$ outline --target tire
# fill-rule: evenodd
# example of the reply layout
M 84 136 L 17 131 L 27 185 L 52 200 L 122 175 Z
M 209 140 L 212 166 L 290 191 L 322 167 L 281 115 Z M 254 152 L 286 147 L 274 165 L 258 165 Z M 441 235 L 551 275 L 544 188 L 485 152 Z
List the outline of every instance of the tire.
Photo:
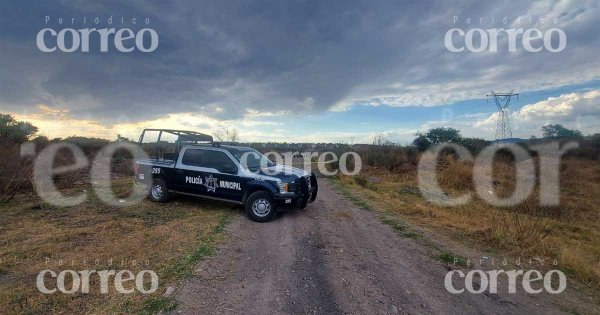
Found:
M 265 191 L 258 191 L 251 194 L 247 199 L 245 205 L 246 212 L 249 218 L 254 221 L 259 222 L 267 222 L 273 219 L 276 213 L 275 205 L 269 193 Z
M 166 184 L 163 179 L 155 179 L 152 184 L 149 190 L 148 195 L 150 200 L 154 202 L 161 203 L 167 202 L 169 200 L 170 196 Z

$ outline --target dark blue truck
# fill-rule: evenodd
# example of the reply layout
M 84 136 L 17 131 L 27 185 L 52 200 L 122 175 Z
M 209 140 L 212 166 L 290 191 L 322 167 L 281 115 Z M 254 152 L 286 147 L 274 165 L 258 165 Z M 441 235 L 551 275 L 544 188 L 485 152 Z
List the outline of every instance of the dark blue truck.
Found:
M 147 186 L 149 198 L 155 202 L 167 202 L 172 194 L 188 195 L 231 202 L 244 205 L 247 214 L 253 221 L 266 222 L 273 218 L 277 210 L 293 208 L 304 208 L 317 198 L 318 185 L 315 175 L 298 168 L 275 164 L 259 152 L 249 147 L 214 142 L 212 137 L 198 132 L 164 129 L 145 129 L 140 137 L 139 144 L 151 158 L 135 161 L 135 182 Z

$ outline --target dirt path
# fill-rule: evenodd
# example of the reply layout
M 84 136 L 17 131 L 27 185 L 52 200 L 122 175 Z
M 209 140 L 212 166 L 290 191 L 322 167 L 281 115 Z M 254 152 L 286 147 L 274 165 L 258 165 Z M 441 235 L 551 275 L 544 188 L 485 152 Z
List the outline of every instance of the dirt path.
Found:
M 444 276 L 448 270 L 443 264 L 433 258 L 430 249 L 411 239 L 398 236 L 390 227 L 379 222 L 375 214 L 358 208 L 339 195 L 327 180 L 321 179 L 318 199 L 305 210 L 284 213 L 273 221 L 265 224 L 257 224 L 242 216 L 228 227 L 229 241 L 219 249 L 215 255 L 199 264 L 194 277 L 185 281 L 177 292 L 178 308 L 174 313 L 197 314 L 229 313 L 262 314 L 283 313 L 304 314 L 345 313 L 373 314 L 418 313 L 561 313 L 550 303 L 541 303 L 539 297 L 502 294 L 449 294 L 444 287 Z

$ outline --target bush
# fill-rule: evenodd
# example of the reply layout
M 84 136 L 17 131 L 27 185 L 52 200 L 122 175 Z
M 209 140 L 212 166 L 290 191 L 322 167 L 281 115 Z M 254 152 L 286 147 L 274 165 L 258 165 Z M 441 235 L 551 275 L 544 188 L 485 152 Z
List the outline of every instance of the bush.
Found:
M 102 148 L 111 142 L 108 140 L 98 138 L 78 137 L 75 136 L 64 139 L 65 142 L 73 143 L 82 149 L 87 156 L 92 156 L 99 152 Z
M 596 134 L 584 137 L 578 141 L 579 147 L 576 149 L 569 151 L 564 155 L 567 157 L 575 157 L 582 158 L 590 160 L 596 160 L 600 159 L 600 134 Z M 570 140 L 562 141 L 560 142 L 565 142 Z
M 0 138 L 0 146 L 3 151 L 0 155 L 0 204 L 4 204 L 9 202 L 13 199 L 15 195 L 24 191 L 31 190 L 31 163 L 28 161 L 21 158 L 20 153 L 20 144 L 8 139 L 4 139 Z
M 367 145 L 356 148 L 356 152 L 360 155 L 363 165 L 367 165 L 376 168 L 382 168 L 394 172 L 403 172 L 409 170 L 414 170 L 418 162 L 418 158 L 419 154 L 418 150 L 414 147 L 387 146 Z
M 492 142 L 479 138 L 462 138 L 456 141 L 456 143 L 463 146 L 469 150 L 472 154 L 477 154 L 490 144 Z

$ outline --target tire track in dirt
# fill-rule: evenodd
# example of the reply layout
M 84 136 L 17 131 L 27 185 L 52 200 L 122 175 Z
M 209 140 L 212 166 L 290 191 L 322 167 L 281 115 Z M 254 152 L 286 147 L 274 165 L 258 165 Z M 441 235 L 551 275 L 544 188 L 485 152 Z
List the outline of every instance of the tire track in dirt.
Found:
M 379 222 L 375 214 L 358 208 L 340 196 L 326 179 L 320 179 L 319 198 L 306 209 L 282 213 L 274 221 L 262 224 L 252 222 L 242 215 L 227 228 L 229 239 L 215 254 L 198 264 L 195 276 L 184 281 L 177 292 L 178 308 L 173 312 L 187 314 L 273 314 L 331 314 L 354 313 L 362 314 L 431 313 L 491 314 L 508 313 L 561 313 L 549 303 L 538 304 L 530 297 L 517 295 L 451 294 L 446 291 L 443 283 L 447 269 L 432 257 L 430 249 L 411 239 L 398 236 L 390 227 Z

